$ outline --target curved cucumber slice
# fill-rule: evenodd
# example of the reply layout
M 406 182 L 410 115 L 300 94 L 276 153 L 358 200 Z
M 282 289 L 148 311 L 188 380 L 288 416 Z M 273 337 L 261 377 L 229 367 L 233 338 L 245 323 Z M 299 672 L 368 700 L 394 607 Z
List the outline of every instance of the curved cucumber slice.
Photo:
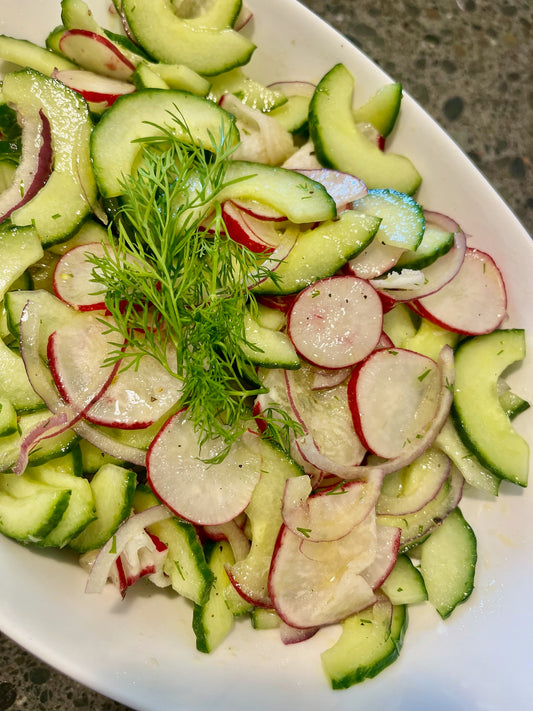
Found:
M 356 122 L 369 123 L 378 131 L 381 136 L 386 137 L 392 130 L 398 116 L 400 108 L 402 95 L 402 85 L 398 83 L 393 83 L 385 85 L 381 88 L 363 105 L 354 110 L 353 114 Z
M 9 537 L 25 543 L 39 542 L 59 523 L 69 502 L 71 491 L 58 489 L 46 486 L 41 486 L 31 495 L 16 497 L 0 489 L 0 532 Z
M 455 356 L 456 374 L 454 400 L 452 412 L 457 429 L 465 444 L 489 470 L 497 476 L 522 486 L 527 486 L 529 467 L 529 447 L 526 441 L 513 427 L 499 400 L 498 380 L 507 367 L 525 358 L 525 332 L 521 329 L 495 330 L 489 334 L 474 337 L 461 343 L 456 350 Z
M 242 66 L 248 62 L 255 48 L 254 44 L 245 37 L 231 29 L 215 29 L 190 25 L 175 14 L 170 3 L 163 0 L 123 0 L 122 7 L 131 30 L 143 48 L 153 57 L 161 62 L 183 64 L 203 75 L 215 75 L 237 66 Z
M 333 689 L 344 689 L 375 676 L 398 658 L 407 626 L 407 609 L 405 605 L 392 605 L 392 620 L 385 604 L 384 608 L 379 604 L 348 618 L 342 623 L 342 634 L 338 641 L 321 655 L 323 667 Z
M 120 97 L 104 115 L 94 129 L 91 138 L 91 152 L 97 183 L 104 198 L 111 198 L 122 194 L 121 181 L 131 174 L 140 149 L 139 140 L 146 137 L 161 134 L 154 126 L 168 127 L 186 142 L 191 137 L 172 119 L 172 115 L 179 116 L 189 130 L 193 140 L 207 149 L 212 147 L 212 138 L 219 146 L 222 135 L 228 138 L 228 147 L 239 139 L 232 116 L 209 100 L 179 90 L 147 89 Z
M 423 239 L 425 228 L 425 220 L 422 207 L 409 195 L 394 190 L 384 189 L 369 190 L 367 195 L 353 203 L 353 210 L 362 214 L 373 215 L 381 218 L 381 223 L 375 238 L 384 244 L 409 250 L 417 250 Z
M 331 276 L 351 258 L 364 249 L 372 239 L 380 224 L 380 218 L 345 210 L 336 221 L 327 221 L 315 228 L 302 232 L 292 250 L 276 270 L 276 282 L 269 278 L 254 288 L 254 292 L 260 294 L 287 294 L 296 293 L 317 280 Z
M 50 124 L 53 158 L 53 170 L 47 182 L 32 199 L 12 213 L 11 220 L 16 226 L 34 225 L 45 247 L 68 238 L 89 215 L 96 200 L 96 186 L 92 169 L 89 150 L 89 140 L 92 129 L 92 124 L 86 102 L 80 95 L 60 82 L 30 69 L 26 69 L 6 75 L 3 84 L 3 93 L 6 100 L 16 107 L 23 123 L 39 121 L 40 110 L 46 115 Z
M 458 604 L 465 601 L 470 595 L 474 586 L 474 578 L 477 559 L 477 545 L 474 532 L 464 518 L 460 510 L 456 507 L 421 546 L 421 571 L 426 587 L 429 600 L 443 619 L 449 616 Z
M 421 177 L 409 159 L 401 155 L 383 152 L 357 128 L 352 109 L 352 98 L 354 79 L 344 65 L 338 63 L 323 77 L 317 86 L 310 105 L 309 114 L 309 128 L 318 159 L 324 166 L 341 170 L 361 178 L 369 188 L 391 188 L 404 193 L 413 194 L 418 188 L 421 182 Z

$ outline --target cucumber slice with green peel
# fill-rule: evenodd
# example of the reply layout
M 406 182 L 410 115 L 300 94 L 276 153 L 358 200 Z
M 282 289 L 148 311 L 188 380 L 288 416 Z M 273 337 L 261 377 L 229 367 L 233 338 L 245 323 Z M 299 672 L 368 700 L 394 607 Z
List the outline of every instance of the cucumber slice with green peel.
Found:
M 141 147 L 140 139 L 162 133 L 154 127 L 166 127 L 186 142 L 191 140 L 207 149 L 213 150 L 213 141 L 219 146 L 223 135 L 226 139 L 228 149 L 238 141 L 238 134 L 232 116 L 212 102 L 201 97 L 177 90 L 147 89 L 120 97 L 102 117 L 91 134 L 91 152 L 97 183 L 104 198 L 118 197 L 123 193 L 121 182 L 132 173 Z M 190 135 L 174 120 L 173 116 L 178 117 L 188 128 Z
M 51 460 L 42 466 L 28 468 L 24 475 L 32 480 L 46 485 L 72 491 L 69 503 L 58 525 L 54 527 L 39 544 L 44 547 L 63 547 L 73 538 L 80 534 L 96 517 L 94 497 L 88 480 L 75 474 L 75 453 L 69 453 L 63 457 Z
M 49 49 L 41 47 L 27 40 L 14 38 L 4 35 L 0 35 L 0 58 L 7 62 L 14 64 L 20 67 L 28 67 L 47 76 L 51 76 L 55 70 L 70 70 L 78 68 L 75 64 L 60 54 Z
M 136 474 L 128 469 L 112 464 L 104 464 L 93 477 L 90 484 L 95 503 L 96 517 L 78 536 L 69 541 L 69 547 L 79 553 L 83 553 L 101 548 L 113 535 L 122 522 L 131 514 L 136 483 Z
M 39 542 L 59 523 L 68 505 L 71 491 L 58 489 L 46 486 L 42 486 L 31 495 L 19 497 L 14 496 L 0 489 L 0 532 L 9 537 L 26 544 Z
M 206 27 L 213 29 L 221 29 L 233 26 L 237 18 L 242 7 L 242 0 L 217 0 L 213 2 L 204 1 L 202 2 L 194 2 L 191 9 L 191 3 L 174 3 L 177 14 L 193 26 Z M 188 11 L 184 13 L 184 9 Z
M 459 334 L 452 332 L 437 325 L 422 317 L 415 333 L 410 334 L 405 337 L 402 343 L 402 347 L 426 355 L 436 361 L 442 349 L 446 344 L 454 349 L 460 339 Z
M 383 244 L 410 250 L 417 250 L 423 239 L 425 228 L 425 221 L 423 209 L 413 198 L 406 194 L 387 189 L 369 190 L 367 195 L 353 203 L 352 209 L 357 213 L 376 216 L 381 218 L 380 226 L 375 238 Z
M 226 185 L 216 196 L 219 202 L 233 199 L 254 200 L 272 207 L 293 222 L 298 224 L 331 220 L 336 217 L 336 206 L 333 199 L 321 184 L 299 173 L 279 167 L 259 163 L 235 160 L 228 163 L 225 178 L 230 185 Z
M 424 269 L 450 250 L 454 244 L 454 234 L 435 226 L 426 223 L 422 239 L 414 251 L 412 250 L 405 251 L 400 257 L 392 271 L 398 271 L 404 268 L 416 270 Z
M 19 353 L 11 348 L 2 340 L 0 340 L 0 397 L 8 399 L 18 413 L 29 412 L 44 409 L 44 403 L 34 390 L 29 381 L 23 361 Z
M 296 369 L 300 367 L 300 359 L 288 335 L 285 333 L 264 327 L 254 320 L 250 314 L 246 312 L 244 321 L 246 342 L 241 349 L 254 364 L 268 368 Z
M 303 132 L 307 128 L 310 98 L 302 95 L 293 95 L 287 97 L 286 102 L 279 106 L 272 109 L 269 114 L 279 122 L 281 126 L 291 133 L 298 133 Z
M 81 459 L 81 467 L 83 474 L 90 477 L 96 473 L 100 467 L 107 463 L 112 463 L 119 466 L 125 466 L 125 462 L 103 452 L 86 440 L 81 439 L 79 444 Z
M 253 629 L 258 630 L 276 629 L 280 627 L 281 620 L 276 611 L 272 609 L 255 607 L 251 613 L 251 621 Z
M 44 114 L 49 122 L 53 157 L 52 171 L 47 181 L 37 194 L 11 214 L 11 222 L 18 226 L 33 225 L 39 234 L 44 247 L 63 241 L 75 232 L 92 211 L 96 200 L 96 185 L 92 169 L 89 150 L 89 140 L 92 129 L 92 123 L 86 103 L 80 95 L 59 82 L 29 68 L 6 75 L 2 87 L 5 98 L 17 109 L 23 123 L 41 121 L 40 112 Z
M 204 547 L 207 563 L 214 576 L 208 599 L 203 605 L 195 604 L 193 609 L 192 628 L 196 638 L 196 647 L 199 652 L 210 653 L 221 644 L 234 627 L 235 619 L 225 600 L 224 590 L 231 585 L 224 566 L 234 564 L 234 557 L 230 544 L 226 541 L 208 541 Z
M 420 547 L 420 570 L 426 586 L 429 600 L 443 619 L 447 618 L 459 604 L 468 599 L 474 587 L 474 581 L 477 558 L 477 544 L 475 535 L 459 508 L 455 508 Z
M 530 403 L 509 389 L 506 389 L 499 393 L 499 402 L 509 418 L 512 419 L 526 410 L 530 408 Z
M 275 89 L 267 87 L 253 79 L 246 76 L 240 67 L 229 72 L 213 77 L 209 93 L 209 97 L 217 103 L 226 92 L 234 95 L 247 105 L 265 112 L 269 112 L 276 108 L 286 104 L 287 98 L 283 93 Z
M 291 251 L 275 271 L 275 279 L 270 278 L 254 287 L 253 291 L 257 294 L 270 294 L 279 295 L 296 293 L 318 280 L 331 276 L 349 260 L 364 249 L 371 241 L 380 225 L 380 218 L 345 210 L 336 220 L 324 222 L 317 227 L 301 233 Z
M 231 29 L 213 29 L 190 25 L 175 14 L 170 4 L 164 0 L 122 0 L 122 9 L 133 33 L 145 51 L 160 62 L 184 64 L 203 75 L 214 75 L 248 63 L 256 46 L 245 37 Z
M 399 83 L 391 83 L 382 87 L 364 104 L 353 110 L 353 116 L 356 123 L 369 123 L 376 129 L 381 136 L 385 137 L 389 135 L 395 125 L 400 109 L 402 94 L 402 85 Z
M 387 605 L 378 604 L 348 618 L 342 624 L 342 633 L 338 641 L 321 655 L 323 669 L 333 689 L 346 689 L 353 685 L 374 677 L 398 658 L 402 645 L 408 622 L 406 605 L 392 605 L 392 617 Z
M 0 398 L 0 437 L 3 437 L 11 435 L 17 432 L 18 423 L 17 422 L 17 413 L 11 402 L 6 398 Z
M 140 63 L 135 69 L 131 76 L 131 80 L 132 82 L 138 90 L 151 88 L 162 89 L 169 89 L 168 84 L 145 63 Z
M 47 49 L 63 58 L 65 61 L 69 61 L 62 55 L 59 45 L 59 42 L 61 37 L 66 30 L 66 29 L 63 25 L 59 25 L 50 32 L 47 36 L 45 41 L 45 45 Z
M 354 78 L 343 64 L 337 64 L 323 77 L 317 86 L 309 107 L 309 131 L 314 144 L 317 157 L 322 165 L 349 173 L 358 177 L 370 188 L 388 188 L 409 194 L 414 194 L 421 183 L 421 176 L 408 158 L 397 154 L 384 152 L 358 129 L 353 115 L 352 100 Z
M 194 526 L 178 518 L 174 517 L 156 523 L 148 527 L 149 532 L 158 537 L 168 548 L 168 554 L 164 566 L 164 571 L 169 577 L 174 591 L 199 605 L 204 605 L 209 598 L 209 594 L 214 577 L 213 572 L 207 563 L 203 549 Z M 160 503 L 148 486 L 137 486 L 134 499 L 134 508 L 137 513 Z
M 23 227 L 1 225 L 0 230 L 0 263 L 3 267 L 0 271 L 0 300 L 14 282 L 23 275 L 27 268 L 43 257 L 43 249 L 39 235 L 33 226 Z
M 385 593 L 393 605 L 415 604 L 427 600 L 427 592 L 422 575 L 407 555 L 403 554 L 397 558 L 394 568 L 381 586 L 381 590 Z
M 185 65 L 168 64 L 158 63 L 148 63 L 146 67 L 161 80 L 171 89 L 186 91 L 196 95 L 204 97 L 208 94 L 210 86 L 210 82 L 205 78 Z
M 486 468 L 497 476 L 523 487 L 527 485 L 529 469 L 529 447 L 527 441 L 516 431 L 499 400 L 498 381 L 506 369 L 514 363 L 523 360 L 526 354 L 525 333 L 522 329 L 500 329 L 491 333 L 473 337 L 460 343 L 455 352 L 456 375 L 452 413 L 457 430 L 465 444 Z

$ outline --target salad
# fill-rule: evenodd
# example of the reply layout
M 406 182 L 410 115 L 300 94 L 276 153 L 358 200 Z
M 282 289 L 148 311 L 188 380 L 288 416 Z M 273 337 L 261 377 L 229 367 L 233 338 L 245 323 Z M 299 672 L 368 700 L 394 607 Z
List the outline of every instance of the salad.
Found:
M 118 37 L 99 27 L 84 2 L 63 0 L 62 29 L 49 35 L 58 56 L 5 37 L 0 54 L 23 67 L 4 78 L 5 189 L 0 195 L 6 264 L 14 264 L 5 284 L 4 360 L 18 375 L 3 401 L 2 533 L 30 545 L 70 547 L 90 571 L 87 591 L 100 591 L 109 579 L 124 593 L 142 577 L 192 601 L 197 648 L 208 653 L 224 642 L 238 616 L 249 615 L 255 628 L 278 627 L 284 644 L 302 642 L 333 623 L 343 625 L 340 640 L 321 656 L 331 686 L 343 689 L 377 673 L 397 658 L 407 626 L 407 605 L 428 601 L 446 618 L 472 591 L 476 560 L 476 536 L 459 509 L 466 485 L 495 496 L 502 480 L 526 486 L 529 448 L 510 423 L 528 404 L 504 384 L 503 372 L 526 355 L 523 329 L 505 329 L 507 294 L 499 268 L 490 255 L 472 247 L 454 218 L 431 211 L 415 199 L 422 177 L 408 158 L 387 151 L 386 140 L 398 116 L 402 87 L 384 86 L 365 106 L 351 107 L 352 76 L 338 63 L 314 85 L 258 85 L 234 66 L 245 66 L 254 46 L 231 35 L 235 48 L 220 47 L 218 72 L 194 52 L 185 70 L 181 59 L 164 54 L 143 31 L 142 3 L 123 3 L 124 33 Z M 210 21 L 225 27 L 237 4 L 217 2 Z M 242 11 L 230 21 L 245 25 L 249 15 Z

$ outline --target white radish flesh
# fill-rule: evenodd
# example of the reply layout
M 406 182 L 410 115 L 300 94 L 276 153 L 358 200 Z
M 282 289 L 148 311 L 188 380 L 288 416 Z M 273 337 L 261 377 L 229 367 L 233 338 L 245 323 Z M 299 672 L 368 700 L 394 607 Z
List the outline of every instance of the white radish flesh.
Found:
M 414 305 L 419 313 L 432 322 L 448 330 L 468 335 L 478 335 L 488 333 L 499 327 L 506 315 L 507 299 L 503 278 L 493 259 L 485 253 L 473 248 L 468 248 L 461 268 L 453 280 L 434 294 L 417 300 Z
M 233 444 L 225 458 L 220 462 L 210 464 L 204 461 L 220 455 L 225 445 L 221 439 L 209 440 L 201 449 L 198 442 L 198 436 L 193 424 L 187 417 L 187 410 L 182 410 L 169 419 L 154 439 L 147 453 L 147 478 L 154 492 L 170 509 L 183 518 L 196 524 L 211 525 L 224 523 L 236 517 L 246 508 L 261 474 L 261 459 L 258 436 L 246 432 Z
M 59 259 L 54 270 L 53 281 L 53 286 L 56 296 L 77 310 L 85 311 L 105 308 L 105 287 L 93 280 L 93 271 L 96 267 L 89 259 L 87 255 L 91 254 L 101 258 L 105 256 L 104 246 L 100 243 L 92 243 L 84 245 L 79 245 L 69 250 Z
M 389 459 L 396 457 L 402 452 L 407 444 L 420 438 L 435 416 L 439 403 L 440 387 L 438 367 L 433 360 L 415 352 L 402 349 L 383 349 L 373 353 L 352 374 L 348 388 L 348 394 L 356 431 L 369 450 L 381 457 Z
M 383 312 L 379 296 L 368 282 L 351 276 L 339 276 L 318 281 L 300 292 L 294 303 L 289 316 L 288 329 L 290 337 L 299 353 L 310 362 L 320 367 L 333 368 L 345 368 L 361 361 L 374 349 L 382 333 Z

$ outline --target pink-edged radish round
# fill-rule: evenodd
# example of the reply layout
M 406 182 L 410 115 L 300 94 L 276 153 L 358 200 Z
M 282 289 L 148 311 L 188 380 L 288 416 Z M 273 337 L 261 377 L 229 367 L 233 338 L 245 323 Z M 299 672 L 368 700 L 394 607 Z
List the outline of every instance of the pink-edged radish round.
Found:
M 179 516 L 196 524 L 213 525 L 227 522 L 239 515 L 247 506 L 261 474 L 261 458 L 258 435 L 246 432 L 234 442 L 225 458 L 221 462 L 207 463 L 222 453 L 225 445 L 222 439 L 209 440 L 200 448 L 194 424 L 187 418 L 187 410 L 181 410 L 169 419 L 156 436 L 149 448 L 146 461 L 148 482 L 158 498 Z
M 400 455 L 407 445 L 421 438 L 435 416 L 439 405 L 441 390 L 439 370 L 435 361 L 418 353 L 403 349 L 382 349 L 374 352 L 364 362 L 354 369 L 348 385 L 348 395 L 355 428 L 361 440 L 369 450 L 381 457 L 391 459 Z
M 334 541 L 320 542 L 307 541 L 296 535 L 286 526 L 282 526 L 273 556 L 269 578 L 269 593 L 274 607 L 281 619 L 293 627 L 306 628 L 336 623 L 373 603 L 376 596 L 371 586 L 361 574 L 374 562 L 377 552 L 377 541 L 375 517 L 372 513 L 347 535 Z
M 369 283 L 359 278 L 348 276 L 336 276 L 318 281 L 303 290 L 295 300 L 288 319 L 288 332 L 295 347 L 302 356 L 311 363 L 320 367 L 331 368 L 345 368 L 361 361 L 374 349 L 382 333 L 383 312 L 380 297 Z
M 351 205 L 351 203 L 365 196 L 369 192 L 363 181 L 353 175 L 332 169 L 325 168 L 313 169 L 303 168 L 296 171 L 317 182 L 323 185 L 329 194 L 334 200 L 338 209 Z
M 227 232 L 231 239 L 255 253 L 272 253 L 279 244 L 282 238 L 282 234 L 275 229 L 275 222 L 263 219 L 259 219 L 242 210 L 230 201 L 223 203 L 222 210 L 222 214 Z
M 93 272 L 96 266 L 89 260 L 88 255 L 93 255 L 97 257 L 104 257 L 105 251 L 102 243 L 91 243 L 76 246 L 63 254 L 55 266 L 53 277 L 53 288 L 57 297 L 77 310 L 84 311 L 105 309 L 105 290 L 104 286 L 93 281 Z
M 121 95 L 135 92 L 135 86 L 128 82 L 81 69 L 56 70 L 52 76 L 57 79 L 70 88 L 78 92 L 90 104 L 102 105 L 106 107 L 111 106 Z
M 346 535 L 369 515 L 377 501 L 383 476 L 377 472 L 366 481 L 338 482 L 315 493 L 311 492 L 311 481 L 308 476 L 296 477 L 287 480 L 283 496 L 282 515 L 284 523 L 294 534 L 311 541 L 326 541 L 339 539 Z
M 96 73 L 120 80 L 128 80 L 136 68 L 125 56 L 107 37 L 84 29 L 72 29 L 64 32 L 59 40 L 59 49 L 67 57 L 83 68 Z
M 507 313 L 507 297 L 504 281 L 498 267 L 489 255 L 475 248 L 467 248 L 462 266 L 453 280 L 436 292 L 414 302 L 414 307 L 421 315 L 437 325 L 449 330 L 468 335 L 478 335 L 491 332 L 500 326 Z
M 396 562 L 399 550 L 401 539 L 401 529 L 396 527 L 391 527 L 378 525 L 376 528 L 377 542 L 377 549 L 376 556 L 371 565 L 362 572 L 362 576 L 375 591 L 380 587 L 387 578 L 392 570 Z

